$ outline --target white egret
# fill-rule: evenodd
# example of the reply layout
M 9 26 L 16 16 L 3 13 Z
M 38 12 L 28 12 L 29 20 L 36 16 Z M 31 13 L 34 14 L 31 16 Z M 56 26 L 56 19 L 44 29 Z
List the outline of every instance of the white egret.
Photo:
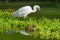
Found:
M 27 18 L 25 17 L 29 14 L 37 11 L 37 9 L 40 10 L 40 6 L 39 5 L 35 5 L 32 10 L 31 6 L 26 6 L 22 7 L 13 13 L 13 17 L 15 18 L 18 17 L 22 17 Z

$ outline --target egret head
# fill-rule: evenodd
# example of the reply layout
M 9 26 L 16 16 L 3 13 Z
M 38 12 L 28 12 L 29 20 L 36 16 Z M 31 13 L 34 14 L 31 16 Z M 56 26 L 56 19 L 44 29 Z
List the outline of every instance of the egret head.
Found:
M 35 7 L 39 10 L 40 10 L 40 6 L 39 5 L 35 5 Z

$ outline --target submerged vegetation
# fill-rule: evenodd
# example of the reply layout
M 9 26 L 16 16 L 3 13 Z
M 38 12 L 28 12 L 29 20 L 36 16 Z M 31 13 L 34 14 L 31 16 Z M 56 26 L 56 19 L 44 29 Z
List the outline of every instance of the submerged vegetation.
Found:
M 26 19 L 20 18 L 13 18 L 12 14 L 13 12 L 14 11 L 10 12 L 12 10 L 1 10 L 0 13 L 0 33 L 2 34 L 8 31 L 9 30 L 11 30 L 16 33 L 17 33 L 19 28 L 20 29 L 22 30 L 22 29 L 27 31 L 30 35 L 30 36 L 42 38 L 40 39 L 60 39 L 60 18 L 56 19 L 56 18 L 51 19 L 44 16 L 40 17 L 40 15 L 38 18 L 34 18 L 37 16 L 35 14 L 35 17 L 31 15 L 33 14 L 27 16 Z M 27 26 L 27 30 L 25 29 Z M 39 14 L 38 11 L 37 13 Z

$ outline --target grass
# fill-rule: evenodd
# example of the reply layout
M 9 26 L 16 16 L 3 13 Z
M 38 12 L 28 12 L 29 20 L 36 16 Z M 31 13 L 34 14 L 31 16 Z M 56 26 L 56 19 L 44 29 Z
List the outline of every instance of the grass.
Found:
M 60 15 L 60 9 L 56 8 L 41 8 L 41 11 L 39 11 L 35 13 L 30 14 L 25 18 L 27 19 L 19 18 L 21 19 L 15 18 L 13 18 L 12 13 L 14 12 L 13 8 L 12 10 L 10 9 L 6 10 L 6 9 L 0 11 L 0 36 L 1 34 L 0 39 L 3 40 L 36 40 L 45 39 L 43 40 L 48 39 L 53 40 L 60 39 L 60 16 L 57 15 Z M 23 35 L 19 33 L 18 34 L 18 29 L 25 29 L 25 27 L 29 26 L 28 27 L 30 26 L 28 25 L 35 25 L 34 28 L 34 32 L 30 31 L 32 32 L 29 31 L 29 34 L 31 35 L 27 36 Z M 15 33 L 12 35 L 10 35 L 5 32 L 9 30 L 11 30 Z M 18 28 L 18 27 L 19 27 L 20 28 Z

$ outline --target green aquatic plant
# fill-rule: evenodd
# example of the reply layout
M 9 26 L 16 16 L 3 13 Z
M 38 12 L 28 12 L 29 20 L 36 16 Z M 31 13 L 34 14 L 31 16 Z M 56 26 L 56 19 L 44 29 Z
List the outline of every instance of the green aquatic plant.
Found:
M 34 29 L 34 32 L 30 31 L 32 32 L 29 31 L 30 36 L 37 37 L 41 38 L 41 39 L 45 38 L 43 39 L 52 39 L 53 38 L 60 39 L 60 18 L 56 19 L 57 18 L 50 19 L 46 17 L 41 17 L 37 20 L 36 18 L 29 16 L 31 17 L 27 16 L 26 19 L 23 19 L 19 18 L 21 19 L 17 18 L 13 18 L 12 13 L 9 12 L 9 11 L 3 10 L 5 11 L 0 11 L 0 33 L 3 33 L 9 30 L 11 30 L 17 33 L 18 31 L 18 29 L 25 30 L 26 27 L 28 27 L 26 26 L 31 27 L 27 25 L 33 25 L 31 24 L 35 25 L 35 27 L 31 29 Z

